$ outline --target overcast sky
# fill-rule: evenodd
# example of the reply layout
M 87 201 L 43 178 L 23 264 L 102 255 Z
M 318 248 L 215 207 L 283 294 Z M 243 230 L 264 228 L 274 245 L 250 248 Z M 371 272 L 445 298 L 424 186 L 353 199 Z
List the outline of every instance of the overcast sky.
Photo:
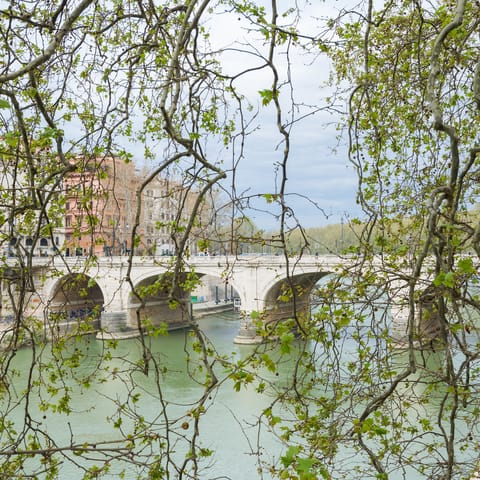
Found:
M 339 223 L 350 217 L 362 216 L 356 202 L 357 178 L 352 165 L 348 161 L 345 144 L 338 144 L 336 124 L 340 119 L 325 112 L 326 98 L 329 93 L 325 85 L 330 70 L 328 61 L 324 54 L 307 55 L 292 52 L 290 73 L 296 104 L 310 105 L 299 109 L 297 116 L 310 114 L 292 127 L 290 151 L 287 168 L 287 183 L 288 201 L 302 225 L 306 227 L 322 226 L 331 223 Z M 262 107 L 259 91 L 270 88 L 272 84 L 272 74 L 267 68 L 244 75 L 234 84 L 259 113 L 254 124 L 258 128 L 247 138 L 245 155 L 236 173 L 236 191 L 248 195 L 275 193 L 276 179 L 278 188 L 278 165 L 283 159 L 282 137 L 276 128 L 273 105 Z M 267 55 L 268 47 L 248 29 L 248 22 L 237 15 L 226 13 L 206 21 L 205 27 L 210 31 L 213 49 L 226 52 L 219 57 L 223 71 L 231 76 L 263 63 L 258 55 L 239 53 L 242 49 Z M 324 29 L 326 18 L 337 16 L 340 1 L 278 0 L 279 8 L 285 9 L 298 3 L 303 18 L 301 28 L 306 35 L 316 35 Z M 252 209 L 248 214 L 259 228 L 270 230 L 279 227 L 274 215 L 265 215 Z M 226 168 L 230 165 L 232 148 L 223 152 L 220 145 L 212 150 L 212 161 L 223 161 Z M 124 143 L 132 152 L 138 165 L 143 166 L 143 146 L 120 138 L 119 142 Z M 285 56 L 279 47 L 276 61 L 281 79 L 285 80 L 287 73 Z M 284 121 L 288 121 L 290 89 L 282 88 L 280 97 L 285 111 Z M 260 210 L 273 208 L 262 200 L 252 205 Z M 160 162 L 164 153 L 160 144 L 157 153 Z
M 357 184 L 357 178 L 353 167 L 349 164 L 345 146 L 338 145 L 335 123 L 339 120 L 323 110 L 328 92 L 324 85 L 329 73 L 329 64 L 325 56 L 306 56 L 299 53 L 291 57 L 293 61 L 291 74 L 296 102 L 311 105 L 310 109 L 304 109 L 303 113 L 319 109 L 316 113 L 304 119 L 293 127 L 291 134 L 291 153 L 288 161 L 287 188 L 292 194 L 290 201 L 303 225 L 309 227 L 341 222 L 342 218 L 358 216 L 360 212 L 355 200 Z M 257 122 L 259 129 L 248 138 L 245 161 L 241 164 L 238 174 L 239 187 L 237 191 L 248 190 L 251 194 L 273 192 L 276 168 L 283 155 L 283 145 L 278 145 L 282 137 L 275 128 L 275 113 L 272 107 L 261 107 Z M 216 20 L 208 25 L 214 45 L 224 48 L 235 45 L 235 42 L 254 44 L 259 51 L 267 52 L 246 28 L 247 23 L 237 16 L 225 15 L 220 22 Z M 316 2 L 303 8 L 304 32 L 319 32 L 323 19 L 336 13 L 338 2 L 332 0 L 325 2 Z M 243 77 L 236 85 L 254 105 L 260 105 L 261 101 L 258 91 L 271 86 L 271 74 L 266 70 L 253 72 Z M 242 55 L 237 52 L 223 54 L 220 61 L 225 72 L 233 74 L 252 66 L 258 66 L 262 61 L 250 55 Z M 276 226 L 273 218 L 259 214 L 251 213 L 258 227 L 269 229 Z M 291 91 L 284 89 L 283 94 L 287 100 Z M 287 8 L 288 0 L 282 0 L 281 7 Z M 281 66 L 282 56 L 280 50 L 277 59 Z M 327 216 L 313 206 L 318 205 Z M 286 69 L 279 73 L 285 78 Z
M 287 168 L 287 187 L 289 206 L 293 208 L 296 217 L 304 227 L 312 227 L 341 222 L 354 217 L 361 217 L 361 211 L 356 203 L 357 177 L 353 166 L 349 163 L 345 143 L 339 145 L 336 125 L 340 118 L 325 111 L 326 98 L 330 93 L 325 86 L 330 70 L 328 59 L 324 54 L 314 56 L 291 52 L 291 76 L 295 103 L 309 105 L 297 111 L 297 116 L 310 114 L 292 127 L 290 151 Z M 258 114 L 253 124 L 257 129 L 247 137 L 245 154 L 236 171 L 236 193 L 253 196 L 257 194 L 274 193 L 279 181 L 277 164 L 283 160 L 282 137 L 276 127 L 274 105 L 262 106 L 259 91 L 271 87 L 273 74 L 267 69 L 241 76 L 235 83 L 236 88 L 249 100 Z M 214 50 L 226 52 L 218 56 L 224 73 L 234 76 L 247 69 L 257 67 L 263 63 L 258 55 L 242 54 L 241 50 L 252 50 L 267 56 L 267 47 L 247 29 L 249 23 L 237 15 L 226 13 L 220 17 L 216 16 L 204 24 L 210 33 L 210 39 Z M 314 1 L 309 5 L 307 0 L 298 0 L 303 16 L 302 32 L 314 36 L 325 27 L 326 18 L 337 15 L 340 2 L 336 0 Z M 250 203 L 255 208 L 247 212 L 258 228 L 268 230 L 279 228 L 275 210 L 263 200 Z M 231 163 L 232 148 L 222 151 L 222 146 L 211 148 L 212 161 L 223 161 L 226 169 Z M 285 57 L 280 47 L 276 60 L 281 78 L 285 80 L 287 73 Z M 285 88 L 280 91 L 285 113 L 284 121 L 288 121 L 290 90 Z M 142 162 L 142 148 L 138 145 L 130 145 L 137 161 Z M 294 0 L 280 0 L 279 5 L 285 9 L 294 4 Z M 271 211 L 270 215 L 261 213 L 265 208 Z M 159 149 L 159 159 L 163 152 Z M 231 182 L 231 175 L 226 183 Z

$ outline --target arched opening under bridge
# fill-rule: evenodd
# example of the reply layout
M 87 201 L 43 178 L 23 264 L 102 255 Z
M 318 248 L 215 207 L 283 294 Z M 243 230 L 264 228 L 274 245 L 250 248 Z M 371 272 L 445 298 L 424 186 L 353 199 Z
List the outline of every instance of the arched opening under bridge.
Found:
M 53 338 L 66 333 L 77 334 L 81 334 L 90 333 L 99 329 L 100 325 L 100 316 L 104 306 L 104 296 L 99 286 L 94 279 L 83 273 L 73 273 L 63 277 L 56 282 L 51 296 L 49 300 L 46 314 L 47 317 L 45 327 L 47 336 Z

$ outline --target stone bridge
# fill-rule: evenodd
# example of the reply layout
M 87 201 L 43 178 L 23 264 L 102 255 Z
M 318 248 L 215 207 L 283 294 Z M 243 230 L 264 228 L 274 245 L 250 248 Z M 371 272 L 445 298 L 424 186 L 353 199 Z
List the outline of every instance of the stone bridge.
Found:
M 139 332 L 139 327 L 147 321 L 154 327 L 166 321 L 169 329 L 187 326 L 192 320 L 188 271 L 194 272 L 200 277 L 207 275 L 217 277 L 221 283 L 234 289 L 241 305 L 242 320 L 240 330 L 236 339 L 237 343 L 255 343 L 255 329 L 252 325 L 252 312 L 262 313 L 262 319 L 267 322 L 291 318 L 293 314 L 310 314 L 310 294 L 315 284 L 324 276 L 334 272 L 346 264 L 359 262 L 357 257 L 341 257 L 332 255 L 306 256 L 286 259 L 282 256 L 249 255 L 236 257 L 197 256 L 187 259 L 180 283 L 174 291 L 170 290 L 173 257 L 132 257 L 131 268 L 127 257 L 100 257 L 93 262 L 87 257 L 64 257 L 35 258 L 33 265 L 33 286 L 30 290 L 24 310 L 24 316 L 42 321 L 47 329 L 53 324 L 59 331 L 70 323 L 89 318 L 97 323 L 93 327 L 120 337 Z M 2 292 L 2 319 L 13 314 L 4 277 Z M 133 294 L 133 289 L 141 293 L 140 297 Z M 46 334 L 59 334 L 52 331 Z

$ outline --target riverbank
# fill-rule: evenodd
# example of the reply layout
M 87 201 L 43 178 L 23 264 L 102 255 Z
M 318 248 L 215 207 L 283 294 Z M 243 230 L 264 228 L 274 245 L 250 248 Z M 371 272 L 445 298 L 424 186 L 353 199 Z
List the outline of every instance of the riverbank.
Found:
M 211 302 L 192 303 L 192 315 L 194 319 L 200 318 L 207 315 L 221 312 L 230 311 L 234 311 L 234 304 L 231 302 L 221 302 L 209 301 Z
M 223 312 L 230 312 L 234 310 L 234 306 L 233 302 L 218 302 L 213 301 L 209 302 L 205 302 L 191 303 L 191 316 L 194 321 L 206 316 Z M 97 339 L 104 340 L 120 340 L 134 338 L 140 334 L 137 328 L 128 328 L 120 331 L 110 332 L 99 331 L 97 334 Z M 167 331 L 172 331 L 181 330 L 189 327 L 188 323 L 180 322 L 176 323 L 167 323 Z
M 234 306 L 233 302 L 219 302 L 211 301 L 209 302 L 200 302 L 191 304 L 191 313 L 193 320 L 197 320 L 206 316 L 223 312 L 230 312 L 234 310 Z M 97 331 L 97 338 L 101 340 L 118 340 L 134 338 L 140 335 L 137 328 L 122 327 L 120 330 L 109 332 Z M 0 321 L 0 344 L 7 343 L 12 336 L 15 326 L 13 321 Z M 175 323 L 169 323 L 167 327 L 168 332 L 188 328 L 188 323 L 180 322 Z M 70 322 L 66 322 L 58 325 L 58 327 L 66 332 L 69 330 Z M 38 334 L 43 337 L 48 336 L 45 330 Z M 19 342 L 23 345 L 28 345 L 30 342 L 26 340 Z M 95 333 L 95 330 L 88 332 L 82 332 L 82 334 Z

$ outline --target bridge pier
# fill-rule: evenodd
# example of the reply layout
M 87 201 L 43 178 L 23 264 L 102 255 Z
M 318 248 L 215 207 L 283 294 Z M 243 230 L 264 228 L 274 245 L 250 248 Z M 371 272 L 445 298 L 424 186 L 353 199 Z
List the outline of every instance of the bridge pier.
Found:
M 416 347 L 421 347 L 427 345 L 431 347 L 433 341 L 442 341 L 441 334 L 442 329 L 438 312 L 437 300 L 434 287 L 430 284 L 423 288 L 422 293 L 416 295 L 413 302 L 410 301 L 410 290 L 408 284 L 399 286 L 397 281 L 395 287 L 389 293 L 390 312 L 392 321 L 391 328 L 391 336 L 396 343 L 400 345 L 408 344 L 410 333 L 409 329 L 413 327 L 413 339 Z
M 257 334 L 257 329 L 253 321 L 251 312 L 242 311 L 240 314 L 241 315 L 240 326 L 239 330 L 233 341 L 235 344 L 252 345 L 262 343 L 265 339 Z
M 143 325 L 147 328 L 157 328 L 166 325 L 167 330 L 174 330 L 188 327 L 192 321 L 192 313 L 189 292 L 185 292 L 183 298 L 177 300 L 178 304 L 173 308 L 168 299 L 149 299 L 143 306 L 138 302 L 130 302 L 126 315 L 126 326 L 132 329 L 137 329 L 137 312 Z
M 100 331 L 96 337 L 103 339 L 113 338 L 118 339 L 133 338 L 140 335 L 137 316 L 138 314 L 142 325 L 143 333 L 147 333 L 158 328 L 165 326 L 166 330 L 173 330 L 186 328 L 192 323 L 192 317 L 190 303 L 184 298 L 175 309 L 171 308 L 167 300 L 148 301 L 143 307 L 140 303 L 131 301 L 126 309 L 113 311 L 103 311 L 100 320 Z
M 234 339 L 234 343 L 239 344 L 258 344 L 268 340 L 268 335 L 258 335 L 258 332 L 253 315 L 268 329 L 269 324 L 275 326 L 275 324 L 295 318 L 297 322 L 301 322 L 302 320 L 310 317 L 310 304 L 308 295 L 303 295 L 302 300 L 295 302 L 278 302 L 274 305 L 267 308 L 262 312 L 251 314 L 254 312 L 242 311 L 239 331 L 237 335 Z M 274 332 L 271 333 L 275 336 Z
M 105 337 L 118 338 L 128 338 L 138 336 L 139 332 L 130 328 L 127 324 L 127 311 L 104 311 L 101 313 L 100 322 L 101 329 L 96 338 L 104 339 Z

